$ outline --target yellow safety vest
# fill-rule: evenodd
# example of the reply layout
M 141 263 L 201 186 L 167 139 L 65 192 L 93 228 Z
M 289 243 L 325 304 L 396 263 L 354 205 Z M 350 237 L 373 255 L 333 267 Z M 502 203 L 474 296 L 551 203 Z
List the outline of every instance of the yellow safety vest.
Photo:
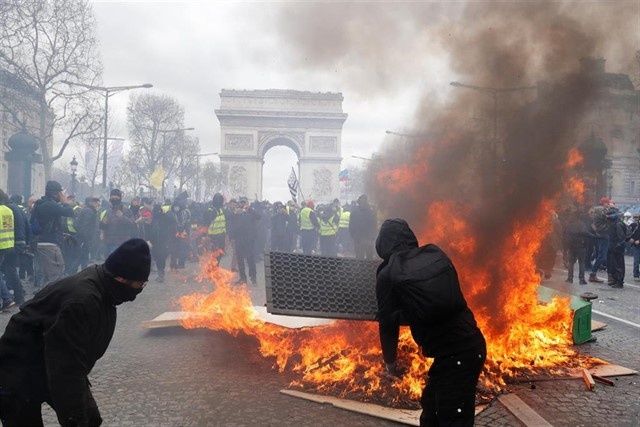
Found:
M 212 221 L 208 229 L 208 235 L 220 235 L 226 233 L 226 220 L 224 212 L 221 208 L 217 213 L 215 217 Z M 214 211 L 212 208 L 208 210 Z
M 11 209 L 5 205 L 0 205 L 0 249 L 9 249 L 14 247 L 14 217 L 13 213 Z
M 169 211 L 171 208 L 171 206 L 169 205 L 163 205 L 161 208 L 162 212 L 165 213 L 169 212 Z
M 325 219 L 319 219 L 320 226 L 320 230 L 319 232 L 320 236 L 332 236 L 336 235 L 337 231 L 337 230 L 332 222 L 324 220 Z
M 306 207 L 301 210 L 300 215 L 300 230 L 312 230 L 315 228 L 312 222 L 311 223 L 310 215 L 313 211 L 310 207 Z
M 75 228 L 75 216 L 74 217 L 68 217 L 66 218 L 67 228 L 69 233 L 75 233 L 77 232 Z M 74 215 L 76 210 L 81 208 L 77 205 L 73 207 Z
M 350 212 L 348 211 L 344 211 L 340 214 L 339 227 L 340 228 L 347 228 L 349 227 L 350 217 Z
M 102 210 L 99 215 L 100 221 L 103 221 L 104 217 L 105 217 L 107 212 L 106 209 L 104 210 Z

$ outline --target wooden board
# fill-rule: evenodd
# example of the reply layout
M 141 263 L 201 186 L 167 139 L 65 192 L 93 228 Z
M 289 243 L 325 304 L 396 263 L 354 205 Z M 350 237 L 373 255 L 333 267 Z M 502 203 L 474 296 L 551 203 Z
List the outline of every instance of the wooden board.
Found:
M 591 330 L 592 332 L 597 331 L 604 329 L 607 325 L 606 323 L 600 322 L 592 319 L 591 322 Z
M 593 375 L 604 377 L 616 376 L 635 375 L 639 372 L 619 365 L 610 364 L 608 365 L 598 365 L 593 367 L 588 370 Z
M 188 317 L 192 314 L 189 313 L 180 311 L 182 312 L 166 312 L 149 321 L 143 321 L 141 326 L 145 329 L 161 328 L 174 327 L 181 326 L 180 320 Z
M 527 427 L 551 427 L 553 426 L 530 407 L 516 395 L 512 393 L 508 394 L 503 394 L 497 398 L 504 407 Z
M 421 410 L 398 409 L 390 408 L 371 403 L 367 403 L 327 396 L 314 394 L 293 390 L 281 390 L 280 392 L 286 395 L 311 401 L 324 404 L 330 404 L 335 407 L 346 410 L 400 423 L 413 426 L 419 426 L 419 421 Z M 475 413 L 477 415 L 489 405 L 477 405 Z
M 326 319 L 302 317 L 275 315 L 266 312 L 266 308 L 261 306 L 254 306 L 253 308 L 257 313 L 259 318 L 268 323 L 274 324 L 293 329 L 324 325 L 334 322 L 332 319 Z M 180 311 L 182 312 L 166 312 L 151 320 L 142 322 L 142 327 L 145 329 L 176 327 L 181 327 L 180 320 L 196 314 Z

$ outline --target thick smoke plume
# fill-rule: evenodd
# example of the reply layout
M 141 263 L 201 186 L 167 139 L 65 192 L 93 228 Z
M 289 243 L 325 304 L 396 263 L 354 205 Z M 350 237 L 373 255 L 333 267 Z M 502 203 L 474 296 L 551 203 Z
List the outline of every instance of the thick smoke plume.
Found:
M 534 222 L 541 216 L 541 206 L 549 206 L 562 191 L 565 166 L 569 150 L 583 141 L 575 141 L 574 131 L 582 124 L 583 114 L 598 95 L 596 80 L 582 59 L 604 57 L 610 68 L 631 73 L 638 44 L 639 5 L 635 2 L 474 2 L 458 3 L 364 4 L 285 6 L 279 23 L 299 63 L 311 67 L 334 67 L 342 73 L 345 85 L 374 96 L 415 80 L 424 80 L 422 64 L 435 57 L 446 59 L 457 81 L 486 89 L 452 88 L 450 100 L 442 104 L 427 93 L 406 128 L 413 129 L 412 135 L 384 142 L 389 149 L 379 153 L 371 168 L 371 196 L 387 217 L 405 217 L 424 243 L 434 241 L 452 252 L 453 256 L 489 273 L 488 281 L 494 284 L 493 291 L 477 295 L 473 305 L 487 307 L 501 303 L 497 297 L 503 290 L 494 286 L 511 286 L 503 264 L 520 226 Z M 465 240 L 472 235 L 475 241 L 472 257 L 463 257 Z M 434 206 L 451 208 L 443 219 L 434 217 Z M 500 89 L 536 86 L 536 89 L 505 91 Z M 446 232 L 434 233 L 435 227 Z

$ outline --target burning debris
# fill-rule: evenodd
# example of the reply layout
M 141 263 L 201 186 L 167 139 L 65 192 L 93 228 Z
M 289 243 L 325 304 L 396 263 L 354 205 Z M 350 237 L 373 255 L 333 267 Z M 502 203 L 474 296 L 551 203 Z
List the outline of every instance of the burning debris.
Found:
M 611 45 L 626 46 L 627 41 L 607 38 L 612 21 L 618 29 L 637 25 L 637 8 L 631 4 L 580 4 L 563 2 L 498 4 L 472 2 L 452 5 L 416 4 L 391 10 L 381 5 L 348 4 L 336 9 L 320 3 L 282 7 L 290 49 L 307 66 L 332 66 L 347 57 L 359 66 L 343 70 L 345 79 L 363 93 L 420 77 L 421 67 L 398 67 L 435 52 L 444 54 L 457 78 L 487 86 L 457 85 L 446 105 L 428 94 L 416 112 L 414 134 L 387 142 L 390 148 L 373 159 L 370 169 L 370 194 L 385 217 L 404 217 L 416 232 L 421 243 L 434 242 L 444 249 L 455 263 L 466 298 L 487 340 L 488 358 L 479 384 L 487 396 L 505 389 L 508 380 L 544 371 L 552 376 L 601 362 L 579 354 L 571 348 L 571 310 L 567 298 L 555 298 L 542 305 L 538 300 L 539 272 L 535 261 L 543 241 L 552 228 L 552 215 L 561 197 L 568 193 L 578 202 L 584 201 L 585 187 L 572 171 L 582 160 L 576 147 L 575 130 L 583 124 L 585 111 L 598 95 L 597 85 L 588 69 L 579 70 L 580 59 L 612 52 Z M 422 357 L 406 329 L 402 334 L 400 352 L 406 373 L 400 380 L 384 377 L 377 327 L 374 322 L 338 321 L 331 325 L 293 331 L 265 323 L 255 317 L 246 288 L 230 286 L 230 275 L 211 258 L 204 263 L 205 276 L 216 284 L 214 293 L 188 296 L 181 299 L 183 310 L 202 314 L 184 321 L 185 328 L 206 327 L 236 335 L 242 332 L 257 337 L 262 355 L 274 358 L 278 370 L 290 370 L 301 376 L 292 385 L 343 396 L 357 394 L 360 399 L 406 404 L 419 398 L 430 362 Z M 612 59 L 627 66 L 636 48 L 628 48 L 629 61 L 619 54 Z

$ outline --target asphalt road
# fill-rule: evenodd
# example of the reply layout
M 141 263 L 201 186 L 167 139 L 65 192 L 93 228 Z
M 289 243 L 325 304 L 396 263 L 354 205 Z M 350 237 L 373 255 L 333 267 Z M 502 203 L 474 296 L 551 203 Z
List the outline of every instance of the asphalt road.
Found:
M 398 424 L 295 398 L 278 393 L 294 378 L 273 369 L 272 362 L 259 356 L 255 339 L 245 336 L 233 337 L 225 333 L 206 330 L 186 330 L 179 328 L 143 330 L 140 323 L 167 311 L 178 311 L 177 297 L 207 287 L 193 280 L 198 265 L 189 263 L 187 271 L 172 276 L 163 284 L 151 283 L 137 299 L 118 308 L 118 323 L 111 346 L 89 377 L 106 426 L 340 426 L 394 426 Z M 640 426 L 640 376 L 615 377 L 616 387 L 598 385 L 595 391 L 587 391 L 582 380 L 559 380 L 510 385 L 509 389 L 554 426 Z M 640 286 L 631 280 L 623 289 L 614 290 L 604 285 L 570 285 L 563 283 L 564 272 L 558 271 L 544 285 L 575 294 L 586 291 L 597 293 L 599 297 L 594 303 L 594 319 L 607 323 L 607 329 L 594 333 L 598 341 L 575 347 L 578 351 L 640 371 Z M 517 426 L 522 425 L 497 400 L 475 419 L 478 426 Z M 252 297 L 256 306 L 264 302 L 264 274 L 259 265 L 259 287 L 252 289 Z M 44 409 L 46 425 L 57 425 L 54 414 L 48 407 Z M 4 330 L 10 316 L 4 313 L 0 318 L 0 330 Z

